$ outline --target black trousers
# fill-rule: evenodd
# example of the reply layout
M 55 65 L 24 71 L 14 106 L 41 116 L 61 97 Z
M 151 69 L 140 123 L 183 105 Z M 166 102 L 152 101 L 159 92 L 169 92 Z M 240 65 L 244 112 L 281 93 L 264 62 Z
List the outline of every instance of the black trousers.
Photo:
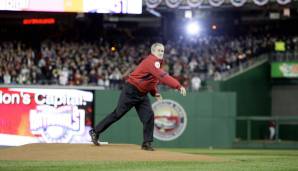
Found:
M 126 83 L 123 88 L 120 96 L 118 102 L 118 104 L 114 111 L 108 115 L 100 122 L 96 125 L 95 129 L 96 133 L 100 133 L 104 132 L 107 128 L 126 114 L 131 108 L 135 107 L 136 110 L 140 119 L 143 124 L 143 136 L 144 142 L 153 142 L 154 117 L 154 114 L 148 96 L 143 94 L 134 86 L 128 83 Z

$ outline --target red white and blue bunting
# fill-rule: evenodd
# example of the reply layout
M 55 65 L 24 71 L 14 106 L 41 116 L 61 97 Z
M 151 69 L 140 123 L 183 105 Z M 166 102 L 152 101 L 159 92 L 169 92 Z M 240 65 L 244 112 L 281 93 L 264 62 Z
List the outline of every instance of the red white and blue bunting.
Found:
M 256 5 L 261 6 L 265 5 L 270 1 L 268 0 L 253 0 L 253 1 Z
M 155 8 L 157 7 L 164 1 L 167 7 L 168 6 L 170 8 L 178 8 L 180 4 L 181 4 L 183 0 L 145 0 L 146 6 L 149 8 Z M 200 6 L 205 1 L 203 0 L 186 0 L 187 5 L 192 8 L 195 8 Z M 248 0 L 230 0 L 231 4 L 236 7 L 240 7 L 244 5 Z M 225 1 L 226 0 L 208 0 L 209 4 L 214 7 L 218 7 L 222 5 Z M 259 6 L 263 6 L 269 3 L 269 0 L 252 0 L 254 4 L 255 4 Z M 280 5 L 284 5 L 288 4 L 292 2 L 292 0 L 276 0 L 276 2 Z
M 170 8 L 177 8 L 180 4 L 182 0 L 165 0 L 166 5 Z
M 160 5 L 160 4 L 162 0 L 146 0 L 146 6 L 149 8 L 155 8 Z
M 198 7 L 202 4 L 204 0 L 187 0 L 187 4 L 192 8 L 194 8 Z
M 231 2 L 233 6 L 238 7 L 240 7 L 244 5 L 247 1 L 248 0 L 230 0 L 230 2 Z
M 221 6 L 224 2 L 224 0 L 209 0 L 209 4 L 212 6 L 217 7 Z
M 291 0 L 277 0 L 277 3 L 281 5 L 285 5 L 291 2 Z

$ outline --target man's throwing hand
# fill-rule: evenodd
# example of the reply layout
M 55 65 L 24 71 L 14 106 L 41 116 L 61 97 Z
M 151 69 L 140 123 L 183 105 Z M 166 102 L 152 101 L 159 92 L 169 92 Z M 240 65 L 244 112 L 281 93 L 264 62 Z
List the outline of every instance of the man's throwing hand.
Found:
M 158 93 L 155 95 L 155 99 L 158 101 L 159 101 L 163 99 L 161 95 L 161 94 Z
M 186 96 L 186 90 L 182 85 L 180 89 L 179 90 L 179 91 L 182 96 Z

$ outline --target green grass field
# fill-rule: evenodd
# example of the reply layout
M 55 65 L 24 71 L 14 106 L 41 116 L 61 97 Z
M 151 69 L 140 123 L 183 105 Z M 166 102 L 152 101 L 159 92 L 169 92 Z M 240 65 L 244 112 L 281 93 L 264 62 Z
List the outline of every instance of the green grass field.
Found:
M 150 171 L 154 170 L 163 171 L 184 171 L 188 170 L 191 171 L 195 170 L 212 171 L 217 170 L 236 171 L 243 170 L 252 171 L 256 170 L 281 171 L 290 171 L 288 170 L 297 171 L 298 169 L 298 150 L 249 150 L 227 149 L 215 149 L 211 150 L 207 149 L 165 149 L 165 150 L 196 154 L 203 154 L 213 156 L 224 159 L 226 161 L 214 162 L 166 162 L 162 161 L 154 162 L 113 162 L 106 162 L 90 161 L 86 162 L 80 161 L 37 161 L 0 161 L 0 171 L 47 171 L 45 170 L 54 171 L 96 171 L 100 170 L 111 171 L 126 171 L 130 170 L 139 171 Z

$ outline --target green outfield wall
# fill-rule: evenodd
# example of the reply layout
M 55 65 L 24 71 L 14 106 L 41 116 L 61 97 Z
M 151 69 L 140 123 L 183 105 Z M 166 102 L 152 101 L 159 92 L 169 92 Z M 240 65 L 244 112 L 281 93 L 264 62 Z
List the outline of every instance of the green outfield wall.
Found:
M 166 92 L 162 92 L 164 99 L 171 99 L 183 106 L 187 114 L 187 126 L 183 134 L 175 140 L 169 141 L 160 141 L 155 139 L 154 145 L 158 147 L 232 147 L 232 144 L 235 138 L 235 127 L 236 105 L 236 94 L 232 92 L 194 92 L 190 93 L 185 97 L 180 96 L 176 91 L 168 91 Z M 101 135 L 102 141 L 107 141 L 111 143 L 129 143 L 138 144 L 142 143 L 142 125 L 134 108 L 124 116 L 124 117 L 113 125 Z M 104 117 L 112 111 L 113 111 L 117 102 L 120 91 L 101 91 L 99 90 L 95 92 L 95 123 L 97 123 Z M 151 102 L 155 101 L 151 98 Z
M 271 116 L 271 95 L 270 68 L 270 64 L 266 61 L 265 61 L 255 66 L 237 74 L 225 80 L 221 81 L 217 81 L 209 82 L 209 86 L 211 86 L 213 91 L 226 92 L 235 92 L 237 97 L 237 116 Z M 264 139 L 266 136 L 268 123 L 262 122 L 253 122 L 252 129 L 251 133 L 252 139 Z M 247 135 L 246 122 L 242 121 L 238 121 L 236 127 L 236 137 L 242 139 L 246 139 Z

